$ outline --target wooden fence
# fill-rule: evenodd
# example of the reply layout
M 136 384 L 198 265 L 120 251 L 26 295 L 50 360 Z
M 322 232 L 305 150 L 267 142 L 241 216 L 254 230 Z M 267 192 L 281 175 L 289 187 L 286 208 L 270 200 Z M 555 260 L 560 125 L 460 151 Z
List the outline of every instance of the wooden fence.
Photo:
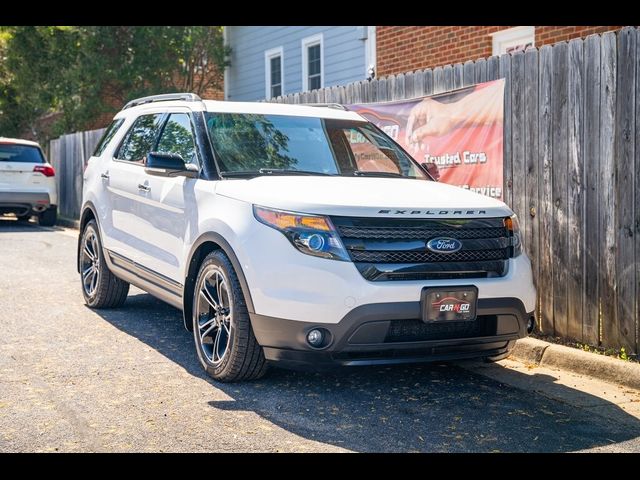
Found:
M 617 33 L 608 33 L 511 54 L 387 77 L 276 98 L 277 103 L 335 103 L 351 104 L 399 100 L 439 93 L 490 80 L 505 78 L 504 171 L 504 198 L 520 218 L 526 249 L 531 259 L 539 297 L 538 308 L 539 326 L 543 332 L 607 347 L 624 347 L 627 352 L 639 353 L 640 295 L 640 132 L 636 122 L 640 122 L 640 30 L 629 27 Z
M 82 179 L 85 165 L 93 152 L 105 129 L 99 129 L 90 131 L 80 132 L 65 135 L 50 141 L 48 150 L 49 160 L 56 170 L 56 180 L 59 197 L 59 214 L 70 219 L 79 219 L 82 195 Z
M 543 332 L 607 347 L 624 347 L 628 353 L 639 353 L 640 287 L 640 131 L 635 122 L 640 121 L 640 30 L 627 27 L 618 33 L 608 33 L 511 54 L 392 76 L 277 98 L 278 103 L 364 103 L 405 99 L 443 92 L 499 78 L 506 78 L 504 140 L 504 198 L 520 218 L 525 247 L 531 259 L 538 292 L 538 325 Z M 62 214 L 76 219 L 79 213 L 83 165 L 101 135 L 101 130 L 66 135 L 51 142 L 50 155 L 57 170 Z

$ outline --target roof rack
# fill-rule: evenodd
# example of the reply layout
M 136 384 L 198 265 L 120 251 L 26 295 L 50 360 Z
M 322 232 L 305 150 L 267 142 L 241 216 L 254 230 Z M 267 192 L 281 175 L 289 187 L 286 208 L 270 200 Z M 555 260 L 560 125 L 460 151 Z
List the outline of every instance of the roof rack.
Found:
M 148 96 L 132 100 L 127 103 L 123 108 L 123 110 L 129 108 L 140 105 L 148 103 L 160 102 L 165 101 L 184 101 L 197 102 L 202 100 L 199 96 L 193 93 L 170 93 L 168 94 L 164 94 Z
M 310 103 L 306 104 L 299 104 L 305 106 L 321 107 L 337 109 L 343 110 L 347 110 L 347 109 L 344 105 L 337 103 Z

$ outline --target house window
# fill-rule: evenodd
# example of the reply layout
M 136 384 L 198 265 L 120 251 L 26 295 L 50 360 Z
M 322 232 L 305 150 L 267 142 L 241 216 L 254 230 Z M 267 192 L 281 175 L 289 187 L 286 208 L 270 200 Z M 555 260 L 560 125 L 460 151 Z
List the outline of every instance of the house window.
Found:
M 323 50 L 323 37 L 321 33 L 310 37 L 304 38 L 302 42 L 303 91 L 306 91 L 323 88 L 324 86 L 324 73 Z
M 265 95 L 267 99 L 274 98 L 283 95 L 284 88 L 283 75 L 283 47 L 278 47 L 265 52 L 265 82 L 266 88 Z
M 321 88 L 321 71 L 320 50 L 320 46 L 321 45 L 318 44 L 308 47 L 308 89 L 312 90 Z
M 278 56 L 270 58 L 270 79 L 271 97 L 279 97 L 282 93 L 282 79 L 281 56 Z
M 490 34 L 492 35 L 493 41 L 493 55 L 501 55 L 505 53 L 510 53 L 526 49 L 531 46 L 535 46 L 535 26 L 519 26 Z

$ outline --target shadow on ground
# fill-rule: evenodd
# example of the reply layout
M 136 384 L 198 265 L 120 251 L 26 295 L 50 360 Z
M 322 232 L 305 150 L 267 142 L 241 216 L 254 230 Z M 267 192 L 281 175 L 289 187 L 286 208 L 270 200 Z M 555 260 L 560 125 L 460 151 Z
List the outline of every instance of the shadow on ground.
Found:
M 46 232 L 63 231 L 64 228 L 57 226 L 50 227 L 40 226 L 34 218 L 28 221 L 18 220 L 14 217 L 10 216 L 4 216 L 0 215 L 0 233 L 32 232 L 37 233 Z
M 141 340 L 195 376 L 208 379 L 213 387 L 223 390 L 232 401 L 210 401 L 207 408 L 255 412 L 276 425 L 303 437 L 357 451 L 424 451 L 473 452 L 509 451 L 526 452 L 566 452 L 617 443 L 640 436 L 640 422 L 621 411 L 622 422 L 610 421 L 576 407 L 508 386 L 450 364 L 347 368 L 324 374 L 288 371 L 273 367 L 264 379 L 248 383 L 223 384 L 207 378 L 197 360 L 191 335 L 182 325 L 180 312 L 146 294 L 130 295 L 123 309 L 95 312 L 117 328 Z M 540 381 L 552 381 L 546 376 L 541 376 Z

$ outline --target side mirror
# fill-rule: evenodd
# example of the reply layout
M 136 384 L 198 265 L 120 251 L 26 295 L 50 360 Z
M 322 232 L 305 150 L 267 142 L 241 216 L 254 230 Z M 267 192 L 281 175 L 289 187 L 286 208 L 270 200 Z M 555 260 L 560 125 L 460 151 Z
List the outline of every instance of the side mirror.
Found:
M 147 156 L 145 167 L 145 172 L 151 175 L 168 177 L 183 176 L 194 178 L 198 176 L 198 171 L 196 165 L 186 164 L 181 155 L 177 154 L 156 152 L 150 152 Z
M 436 163 L 426 163 L 426 162 L 421 164 L 425 171 L 431 175 L 435 181 L 439 181 L 440 177 L 439 168 Z

